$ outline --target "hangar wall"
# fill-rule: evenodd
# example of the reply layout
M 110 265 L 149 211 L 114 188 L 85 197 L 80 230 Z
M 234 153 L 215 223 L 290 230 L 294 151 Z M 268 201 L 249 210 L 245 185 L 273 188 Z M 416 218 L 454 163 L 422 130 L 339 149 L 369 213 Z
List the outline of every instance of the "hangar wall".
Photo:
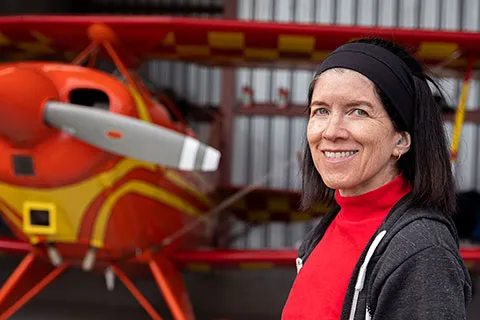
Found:
M 480 3 L 474 0 L 301 0 L 237 0 L 237 19 L 343 25 L 384 26 L 406 28 L 419 28 L 443 30 L 461 30 L 478 31 L 480 27 Z M 238 116 L 234 119 L 234 129 L 231 184 L 244 185 L 254 183 L 256 178 L 271 174 L 271 178 L 263 185 L 276 188 L 298 190 L 300 185 L 299 168 L 296 159 L 296 151 L 302 150 L 306 121 L 305 117 L 263 116 Z M 153 81 L 163 86 L 172 86 L 178 93 L 199 104 L 216 105 L 220 104 L 221 86 L 221 74 L 219 69 L 202 67 L 190 64 L 153 61 L 149 63 L 148 74 Z M 240 69 L 236 72 L 236 101 L 240 101 L 242 86 L 253 87 L 255 103 L 272 103 L 280 86 L 290 90 L 291 104 L 306 104 L 307 87 L 314 72 L 290 70 Z M 278 223 L 253 228 L 249 236 L 235 243 L 234 247 L 293 247 L 311 226 L 311 222 L 286 225 Z M 480 174 L 477 163 L 480 151 L 478 126 L 473 124 L 465 124 L 462 134 L 458 163 L 456 167 L 456 176 L 460 190 L 480 189 Z M 457 104 L 461 83 L 453 79 L 439 79 L 451 105 Z M 468 109 L 475 109 L 479 104 L 479 85 L 476 80 L 471 86 L 468 102 Z M 195 127 L 205 136 L 208 132 L 208 127 L 199 125 Z M 450 136 L 452 131 L 451 123 L 446 123 L 445 127 Z M 242 223 L 237 223 L 234 232 L 243 229 Z M 286 163 L 290 163 L 289 168 L 285 170 Z

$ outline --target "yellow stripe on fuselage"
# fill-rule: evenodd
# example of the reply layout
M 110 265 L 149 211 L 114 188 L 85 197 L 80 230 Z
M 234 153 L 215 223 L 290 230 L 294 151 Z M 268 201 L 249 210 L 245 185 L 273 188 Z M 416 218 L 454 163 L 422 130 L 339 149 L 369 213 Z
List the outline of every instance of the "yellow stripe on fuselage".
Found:
M 179 211 L 195 216 L 199 216 L 201 213 L 199 210 L 182 199 L 173 194 L 154 185 L 140 181 L 131 181 L 123 185 L 109 196 L 101 208 L 95 222 L 91 241 L 91 245 L 97 247 L 103 247 L 108 222 L 115 204 L 124 196 L 128 194 L 138 194 L 155 200 L 163 203 Z
M 137 108 L 137 111 L 140 119 L 147 122 L 151 123 L 152 121 L 151 117 L 149 113 L 146 105 L 142 97 L 139 92 L 138 92 L 133 88 L 129 86 L 128 88 L 131 94 Z
M 57 208 L 57 233 L 54 235 L 47 235 L 47 241 L 58 242 L 76 242 L 78 239 L 78 232 L 85 213 L 90 205 L 103 191 L 117 182 L 130 172 L 136 169 L 145 169 L 154 172 L 157 167 L 156 165 L 131 159 L 124 159 L 118 163 L 115 167 L 108 171 L 92 177 L 80 183 L 60 188 L 50 189 L 38 189 L 21 187 L 0 183 L 0 194 L 3 201 L 15 211 L 21 213 L 23 209 L 23 205 L 26 200 L 32 201 L 56 203 Z M 195 190 L 193 186 L 179 176 L 171 175 L 166 175 L 165 178 L 174 184 L 206 203 L 211 203 L 204 195 Z M 186 213 L 198 215 L 197 211 L 191 209 L 191 206 L 186 206 L 179 204 L 178 199 L 175 195 L 169 193 L 166 201 L 160 200 Z M 22 220 L 5 207 L 4 213 L 9 220 L 22 230 Z M 151 197 L 154 199 L 162 199 L 167 196 L 165 191 L 155 186 L 155 192 L 159 194 Z M 104 237 L 97 235 L 95 239 Z M 109 223 L 106 220 L 102 223 Z
M 4 202 L 17 212 L 21 213 L 23 210 L 23 205 L 26 200 L 32 201 L 52 203 L 56 203 L 58 214 L 57 219 L 57 233 L 46 237 L 48 241 L 71 242 L 77 241 L 79 228 L 84 215 L 89 205 L 107 188 L 115 183 L 131 171 L 135 169 L 142 168 L 153 171 L 156 167 L 150 163 L 145 163 L 130 159 L 121 160 L 113 169 L 92 177 L 79 183 L 59 188 L 47 189 L 29 188 L 9 185 L 4 183 L 0 183 L 0 196 Z M 11 220 L 15 223 L 16 220 Z

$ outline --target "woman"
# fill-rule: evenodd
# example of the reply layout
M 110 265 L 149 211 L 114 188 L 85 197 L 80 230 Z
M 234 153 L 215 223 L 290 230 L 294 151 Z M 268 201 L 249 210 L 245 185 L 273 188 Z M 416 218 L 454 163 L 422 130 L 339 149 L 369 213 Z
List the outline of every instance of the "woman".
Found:
M 420 64 L 404 50 L 390 42 L 379 39 L 361 39 L 339 47 L 322 62 L 310 86 L 308 100 L 310 109 L 303 169 L 303 206 L 307 208 L 317 202 L 335 200 L 337 208 L 325 216 L 307 236 L 300 248 L 297 263 L 298 273 L 283 311 L 282 319 L 465 319 L 467 305 L 471 298 L 471 280 L 460 256 L 456 231 L 450 217 L 455 212 L 455 191 L 441 115 L 428 84 L 433 82 L 424 72 Z

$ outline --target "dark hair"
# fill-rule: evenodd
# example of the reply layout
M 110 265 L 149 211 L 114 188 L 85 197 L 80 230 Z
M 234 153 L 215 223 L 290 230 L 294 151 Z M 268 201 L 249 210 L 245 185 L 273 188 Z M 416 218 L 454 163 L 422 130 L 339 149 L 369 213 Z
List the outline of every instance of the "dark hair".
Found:
M 374 44 L 389 50 L 400 58 L 409 68 L 413 74 L 415 91 L 414 122 L 412 130 L 406 130 L 406 126 L 401 119 L 384 93 L 377 86 L 377 92 L 394 126 L 397 131 L 408 131 L 411 136 L 411 143 L 410 150 L 400 158 L 398 162 L 399 170 L 412 187 L 412 193 L 410 205 L 429 207 L 448 215 L 453 214 L 456 206 L 455 185 L 451 168 L 449 151 L 440 108 L 428 84 L 429 82 L 438 89 L 438 94 L 442 94 L 440 89 L 433 79 L 428 76 L 420 63 L 403 48 L 389 41 L 376 38 L 374 39 L 359 39 L 351 42 L 360 42 Z M 308 143 L 305 138 L 305 144 L 302 168 L 302 208 L 307 209 L 318 203 L 332 203 L 334 199 L 334 191 L 326 186 L 314 165 L 311 152 Z M 317 73 L 311 83 L 308 92 L 308 109 L 310 105 L 314 87 L 319 74 Z

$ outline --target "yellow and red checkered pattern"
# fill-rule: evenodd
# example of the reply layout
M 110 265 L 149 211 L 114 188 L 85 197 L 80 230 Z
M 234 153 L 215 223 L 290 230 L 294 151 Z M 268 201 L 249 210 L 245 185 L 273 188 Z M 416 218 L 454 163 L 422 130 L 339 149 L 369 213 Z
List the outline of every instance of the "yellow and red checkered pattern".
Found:
M 287 222 L 304 221 L 308 221 L 315 217 L 320 216 L 328 212 L 332 208 L 327 204 L 319 204 L 310 210 L 306 211 L 300 211 L 300 204 L 301 196 L 299 192 L 294 192 L 286 190 L 257 189 L 248 194 L 233 204 L 227 210 L 239 219 L 252 223 L 260 223 L 270 221 L 282 221 Z M 222 190 L 221 194 L 223 198 L 229 197 L 241 188 L 233 188 Z
M 244 30 L 232 32 L 200 30 L 190 30 L 186 33 L 182 31 L 170 31 L 162 42 L 155 48 L 151 57 L 161 59 L 184 60 L 216 65 L 264 65 L 291 66 L 311 68 L 317 65 L 335 48 L 359 37 L 338 36 L 328 33 L 324 35 L 312 34 L 300 34 L 293 29 L 291 33 L 280 33 L 261 29 L 253 31 Z M 413 45 L 409 42 L 404 43 L 419 59 L 428 64 L 435 65 L 442 63 L 449 67 L 456 68 L 466 67 L 466 57 L 454 58 L 461 51 L 458 43 L 438 41 L 422 41 Z M 476 67 L 480 66 L 478 61 Z

